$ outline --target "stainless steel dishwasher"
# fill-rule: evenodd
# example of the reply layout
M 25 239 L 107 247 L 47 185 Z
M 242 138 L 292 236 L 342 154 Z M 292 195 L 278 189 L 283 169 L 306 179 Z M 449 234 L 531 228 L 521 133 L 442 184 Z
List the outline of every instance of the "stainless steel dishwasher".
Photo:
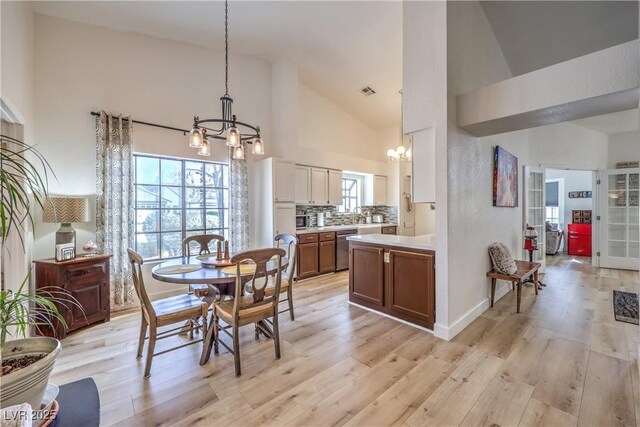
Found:
M 347 239 L 349 236 L 358 234 L 358 229 L 346 229 L 344 230 L 340 230 L 336 232 L 336 266 L 335 271 L 345 270 L 349 268 L 349 242 Z

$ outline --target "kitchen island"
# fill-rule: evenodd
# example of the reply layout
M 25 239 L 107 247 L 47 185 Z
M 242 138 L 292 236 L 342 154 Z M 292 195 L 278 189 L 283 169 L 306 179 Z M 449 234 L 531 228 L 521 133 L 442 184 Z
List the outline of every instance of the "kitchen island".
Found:
M 432 330 L 435 322 L 435 235 L 405 236 L 374 234 L 352 236 L 348 237 L 349 245 L 349 298 L 350 302 L 395 318 L 427 328 Z

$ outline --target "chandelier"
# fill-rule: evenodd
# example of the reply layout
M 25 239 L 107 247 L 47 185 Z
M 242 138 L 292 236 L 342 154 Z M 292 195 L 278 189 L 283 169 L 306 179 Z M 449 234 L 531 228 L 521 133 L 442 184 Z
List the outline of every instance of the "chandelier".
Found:
M 387 155 L 391 161 L 398 161 L 396 162 L 405 161 L 410 161 L 412 155 L 411 148 L 407 149 L 404 147 L 403 122 L 403 116 L 402 97 L 403 91 L 400 89 L 399 93 L 401 97 L 401 111 L 400 134 L 400 144 L 394 149 L 392 148 L 387 151 Z
M 260 155 L 264 154 L 264 144 L 260 136 L 260 127 L 238 121 L 232 110 L 233 99 L 230 97 L 228 88 L 229 72 L 228 9 L 228 0 L 225 0 L 225 93 L 220 99 L 222 106 L 222 118 L 202 119 L 195 115 L 192 129 L 189 133 L 189 146 L 198 149 L 198 154 L 204 156 L 211 156 L 210 140 L 224 140 L 231 151 L 232 159 L 239 160 L 245 158 L 245 144 L 252 144 L 252 154 Z M 215 124 L 219 124 L 220 128 L 214 128 Z

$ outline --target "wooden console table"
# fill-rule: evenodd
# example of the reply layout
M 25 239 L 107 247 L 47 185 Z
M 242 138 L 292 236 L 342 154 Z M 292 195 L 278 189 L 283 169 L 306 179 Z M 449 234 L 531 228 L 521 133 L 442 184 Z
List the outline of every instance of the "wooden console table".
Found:
M 57 304 L 58 309 L 66 321 L 68 329 L 65 331 L 61 323 L 53 320 L 54 328 L 42 327 L 40 333 L 46 336 L 53 336 L 59 339 L 64 338 L 67 334 L 84 327 L 97 323 L 109 321 L 110 317 L 109 262 L 111 255 L 101 254 L 93 256 L 79 257 L 71 260 L 59 262 L 52 258 L 34 261 L 35 267 L 35 285 L 36 291 L 52 287 L 57 287 L 65 290 L 78 301 L 82 309 L 71 303 Z
M 510 275 L 497 272 L 493 270 L 486 273 L 486 277 L 491 278 L 491 307 L 494 307 L 494 302 L 496 286 L 496 282 L 498 279 L 508 281 L 512 283 L 512 286 L 517 286 L 517 313 L 520 313 L 522 283 L 529 277 L 533 275 L 533 279 L 535 292 L 537 296 L 539 284 L 538 271 L 542 264 L 536 262 L 518 261 L 516 260 L 517 271 L 513 274 Z

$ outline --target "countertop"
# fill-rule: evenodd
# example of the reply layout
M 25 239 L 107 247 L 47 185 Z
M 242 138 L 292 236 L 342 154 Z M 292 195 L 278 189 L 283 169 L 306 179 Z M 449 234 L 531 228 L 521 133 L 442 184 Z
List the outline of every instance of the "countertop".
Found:
M 428 234 L 416 236 L 382 235 L 384 234 L 371 234 L 367 235 L 357 235 L 349 236 L 347 240 L 355 242 L 367 243 L 399 247 L 422 250 L 430 250 L 435 251 L 436 235 L 434 234 Z
M 303 234 L 323 232 L 328 232 L 344 230 L 352 229 L 367 228 L 383 227 L 392 226 L 397 226 L 397 224 L 389 223 L 373 223 L 369 224 L 348 224 L 331 226 L 319 227 L 312 227 L 301 229 L 297 229 L 296 232 L 298 234 Z

